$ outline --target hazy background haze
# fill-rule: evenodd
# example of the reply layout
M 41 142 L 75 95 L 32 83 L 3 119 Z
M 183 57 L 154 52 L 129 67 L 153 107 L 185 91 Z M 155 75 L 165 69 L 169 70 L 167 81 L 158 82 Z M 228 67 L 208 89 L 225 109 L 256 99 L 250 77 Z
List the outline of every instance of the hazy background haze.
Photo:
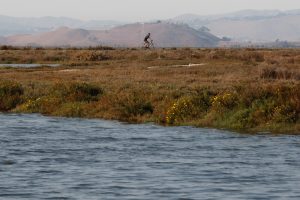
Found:
M 150 20 L 153 19 L 164 19 L 171 18 L 175 16 L 187 13 L 191 13 L 201 15 L 206 15 L 226 13 L 246 9 L 269 9 L 287 10 L 300 8 L 300 0 L 83 0 L 16 0 L 0 0 L 0 15 L 4 15 L 22 17 L 33 17 L 52 16 L 57 17 L 62 16 L 76 18 L 83 20 L 120 20 L 129 22 Z

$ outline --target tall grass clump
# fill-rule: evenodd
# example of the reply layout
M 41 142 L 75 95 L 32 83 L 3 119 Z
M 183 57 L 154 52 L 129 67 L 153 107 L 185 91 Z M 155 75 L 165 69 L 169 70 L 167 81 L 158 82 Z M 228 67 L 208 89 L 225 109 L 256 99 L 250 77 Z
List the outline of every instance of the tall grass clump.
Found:
M 0 111 L 8 111 L 15 108 L 18 104 L 22 103 L 23 99 L 23 95 L 24 91 L 23 87 L 19 84 L 15 82 L 7 81 L 1 81 L 0 84 Z
M 300 80 L 300 73 L 298 73 L 298 72 L 286 69 L 282 69 L 273 67 L 266 67 L 262 69 L 260 74 L 260 78 L 267 79 L 283 79 L 287 80 L 289 79 Z
M 236 87 L 235 93 L 237 94 L 235 99 L 235 103 L 231 105 L 230 111 L 226 112 L 226 114 L 222 116 L 218 116 L 221 117 L 221 126 L 236 129 L 254 129 L 257 127 L 263 127 L 268 130 L 273 126 L 280 123 L 285 125 L 290 126 L 298 122 L 300 118 L 300 84 L 295 85 L 282 85 L 252 86 L 248 86 Z
M 300 118 L 300 84 L 296 85 L 287 85 L 283 86 L 279 85 L 259 86 L 250 86 L 242 85 L 236 86 L 231 90 L 216 93 L 209 91 L 187 96 L 183 96 L 174 101 L 167 110 L 166 115 L 166 123 L 172 125 L 191 124 L 197 124 L 200 126 L 209 126 L 226 128 L 238 130 L 254 130 L 258 127 L 269 130 L 279 124 L 287 126 L 292 126 L 299 122 Z
M 204 117 L 207 113 L 211 106 L 211 100 L 212 94 L 213 93 L 208 90 L 201 90 L 196 92 L 196 94 L 189 96 L 183 96 L 173 102 L 169 108 L 167 109 L 166 116 L 166 123 L 171 125 L 175 124 L 179 124 L 184 122 L 192 121 L 196 119 L 200 119 Z
M 154 110 L 154 108 L 150 100 L 149 99 L 149 95 L 142 91 L 139 91 L 133 90 L 131 91 L 124 91 L 114 95 L 110 96 L 109 103 L 112 111 L 116 116 L 115 118 L 125 121 L 140 121 L 143 116 L 152 114 Z
M 87 101 L 85 102 L 93 101 L 97 101 L 99 97 L 103 94 L 103 89 L 95 85 L 83 82 L 75 82 L 77 83 L 72 83 L 68 84 L 64 83 L 58 83 L 56 84 L 51 88 L 49 96 L 52 96 L 57 97 L 67 102 L 78 102 Z
M 79 61 L 98 61 L 109 60 L 111 57 L 104 53 L 105 52 L 99 51 L 86 51 L 82 50 L 84 51 L 80 51 L 76 54 L 75 55 L 75 59 Z
M 92 102 L 98 101 L 100 97 L 103 93 L 103 89 L 101 87 L 83 82 L 77 82 L 73 83 L 56 83 L 51 87 L 47 88 L 48 92 L 44 95 L 34 99 L 29 98 L 19 109 L 21 111 L 33 113 L 40 113 L 44 114 L 71 117 L 84 117 L 83 107 L 88 104 Z

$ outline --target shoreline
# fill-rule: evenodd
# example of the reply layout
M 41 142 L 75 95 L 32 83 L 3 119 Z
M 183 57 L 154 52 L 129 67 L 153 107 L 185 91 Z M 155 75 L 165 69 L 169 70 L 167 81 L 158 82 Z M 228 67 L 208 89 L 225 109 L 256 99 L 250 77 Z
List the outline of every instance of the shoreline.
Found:
M 93 120 L 106 121 L 112 122 L 123 123 L 130 125 L 144 125 L 151 124 L 156 126 L 167 127 L 189 127 L 197 129 L 202 129 L 217 130 L 224 131 L 237 134 L 246 135 L 264 135 L 277 136 L 286 135 L 295 136 L 300 135 L 300 132 L 292 132 L 286 131 L 276 132 L 272 132 L 267 130 L 254 130 L 250 131 L 248 130 L 230 129 L 219 127 L 215 127 L 199 126 L 191 124 L 182 124 L 172 125 L 157 123 L 153 121 L 137 122 L 124 121 L 116 119 L 95 118 L 91 117 L 72 117 L 60 116 L 46 115 L 39 113 L 35 113 L 15 112 L 0 112 L 0 115 L 39 115 L 39 116 L 52 118 L 67 119 Z
M 281 113 L 280 106 L 274 106 L 274 112 L 279 111 L 279 113 L 272 113 L 266 118 L 265 114 L 256 120 L 250 115 L 251 111 L 244 106 L 239 105 L 240 100 L 236 92 L 214 93 L 205 89 L 195 95 L 185 95 L 175 100 L 166 99 L 163 101 L 155 102 L 149 99 L 152 94 L 146 94 L 142 91 L 125 92 L 110 94 L 100 87 L 82 82 L 75 82 L 70 84 L 58 83 L 45 90 L 47 94 L 39 95 L 34 98 L 25 96 L 27 90 L 23 91 L 23 87 L 17 83 L 9 82 L 5 83 L 11 86 L 10 90 L 16 92 L 15 94 L 7 98 L 12 101 L 11 108 L 6 110 L 9 113 L 32 114 L 40 114 L 44 116 L 55 117 L 70 117 L 92 119 L 115 120 L 128 123 L 139 124 L 151 122 L 158 125 L 167 126 L 191 126 L 199 128 L 213 128 L 237 132 L 247 134 L 255 134 L 259 132 L 270 132 L 270 134 L 299 134 L 299 122 L 294 119 L 298 116 L 292 111 L 283 111 L 287 113 Z M 283 87 L 279 86 L 278 88 L 266 89 L 266 93 L 297 89 L 298 86 L 291 88 Z M 254 99 L 254 101 L 274 101 L 274 95 L 271 100 L 265 99 Z M 267 104 L 260 104 L 257 106 L 267 106 L 266 109 L 269 109 Z M 162 106 L 163 103 L 163 108 L 159 111 L 157 107 Z M 260 90 L 260 89 L 254 87 L 253 91 Z M 259 120 L 269 120 L 262 123 Z M 257 113 L 257 110 L 252 111 Z

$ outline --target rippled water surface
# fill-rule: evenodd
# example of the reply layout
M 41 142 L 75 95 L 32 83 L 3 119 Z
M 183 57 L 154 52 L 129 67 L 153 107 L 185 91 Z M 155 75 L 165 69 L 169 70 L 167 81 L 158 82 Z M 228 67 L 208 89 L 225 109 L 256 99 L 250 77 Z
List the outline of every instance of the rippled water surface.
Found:
M 251 136 L 210 129 L 201 129 L 189 127 L 163 127 L 152 125 L 131 125 L 109 121 L 42 117 L 38 115 L 7 115 L 1 114 L 0 122 L 0 199 L 169 199 L 300 199 L 300 136 L 271 136 L 261 135 Z

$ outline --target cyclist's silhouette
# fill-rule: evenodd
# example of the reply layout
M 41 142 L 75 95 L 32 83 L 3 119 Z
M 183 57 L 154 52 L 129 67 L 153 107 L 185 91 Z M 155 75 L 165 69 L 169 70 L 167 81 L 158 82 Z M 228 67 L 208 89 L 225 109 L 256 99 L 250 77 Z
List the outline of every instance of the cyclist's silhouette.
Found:
M 144 47 L 146 48 L 150 48 L 151 44 L 153 47 L 153 42 L 152 44 L 153 41 L 150 36 L 152 34 L 149 33 L 145 36 L 144 41 Z

